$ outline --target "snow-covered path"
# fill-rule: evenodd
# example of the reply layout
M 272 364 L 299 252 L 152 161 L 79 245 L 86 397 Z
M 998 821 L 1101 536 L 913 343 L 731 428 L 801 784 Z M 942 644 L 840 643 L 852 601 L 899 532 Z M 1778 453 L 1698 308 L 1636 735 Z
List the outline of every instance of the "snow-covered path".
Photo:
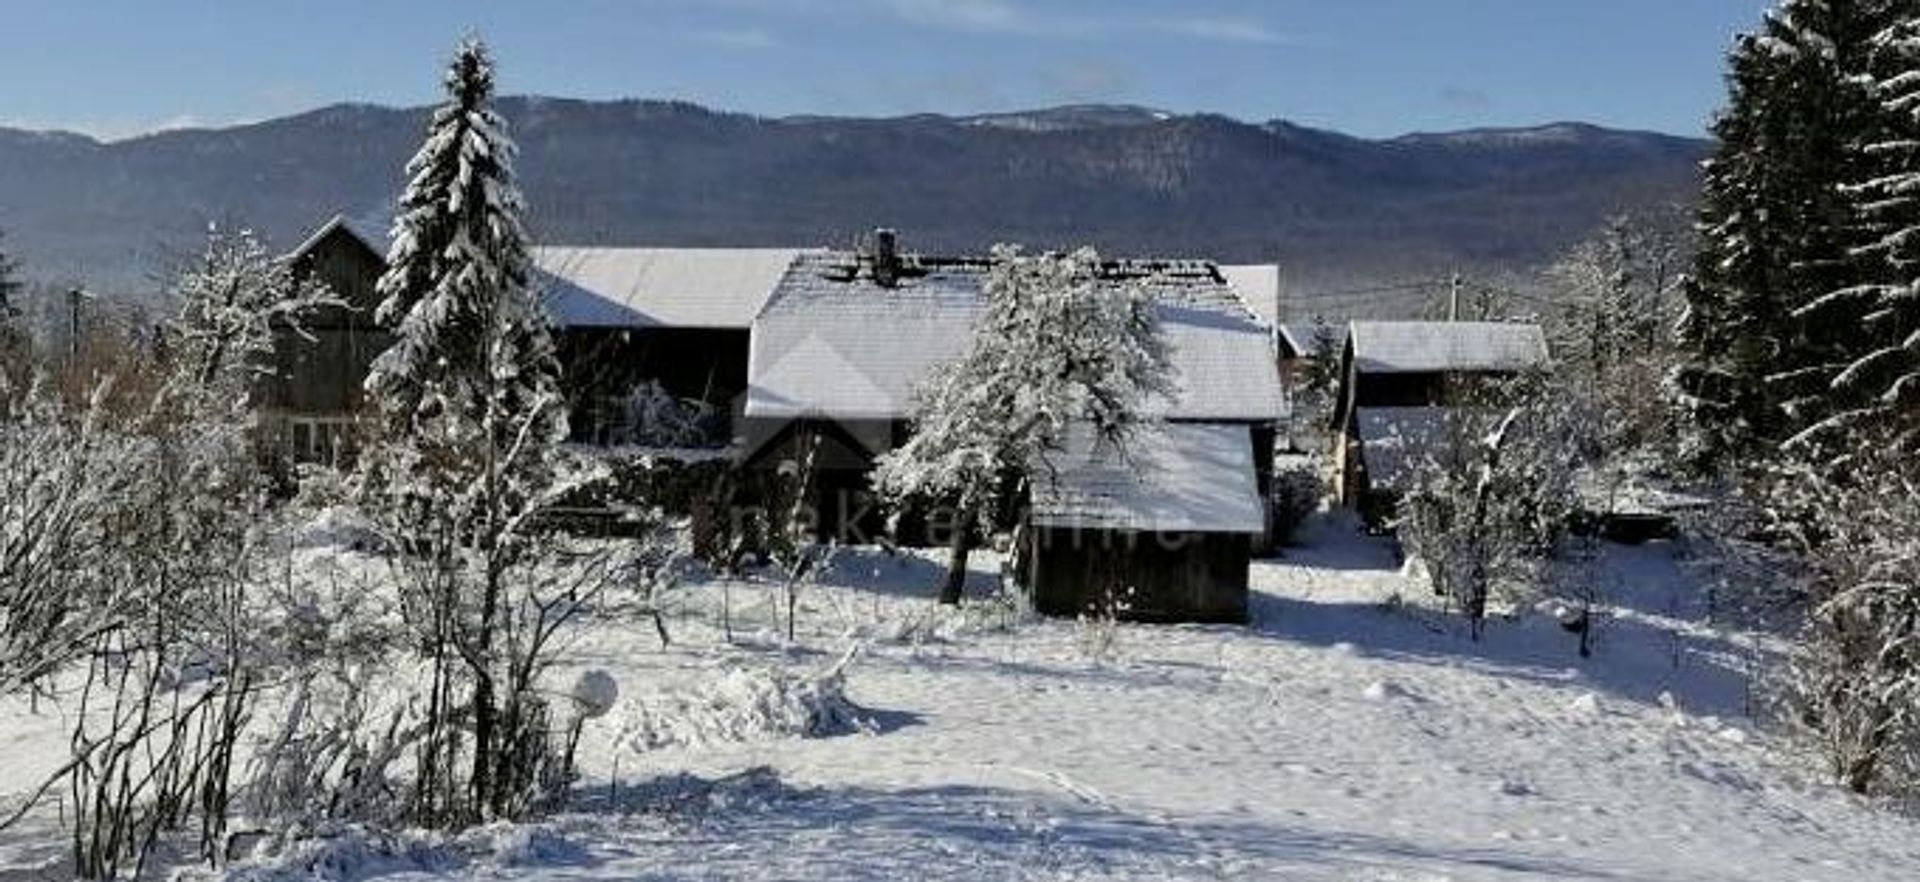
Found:
M 1920 878 L 1920 824 L 1840 794 L 1789 762 L 1742 718 L 1751 644 L 1701 626 L 1683 574 L 1663 547 L 1611 550 L 1596 573 L 1627 608 L 1606 627 L 1595 659 L 1577 659 L 1572 638 L 1543 616 L 1495 624 L 1477 645 L 1452 621 L 1394 595 L 1420 600 L 1382 545 L 1333 529 L 1316 545 L 1256 566 L 1255 627 L 1122 627 L 1102 652 L 1097 629 L 1071 622 L 921 630 L 924 639 L 874 640 L 848 671 L 848 694 L 871 718 L 870 731 L 815 739 L 765 738 L 632 750 L 619 712 L 589 727 L 582 749 L 586 780 L 578 812 L 535 827 L 478 833 L 459 844 L 387 858 L 348 855 L 318 868 L 346 878 L 691 879 L 1391 879 L 1900 880 Z M 750 636 L 731 646 L 720 640 L 708 595 L 697 595 L 663 650 L 646 624 L 601 628 L 581 647 L 589 664 L 613 671 L 627 696 L 702 685 L 743 666 L 829 666 L 848 633 L 886 635 L 925 611 L 933 567 L 869 554 L 842 561 L 835 582 L 802 595 L 799 650 Z M 283 858 L 235 874 L 294 879 L 311 875 L 312 861 Z M 757 599 L 734 587 L 734 622 L 752 621 Z

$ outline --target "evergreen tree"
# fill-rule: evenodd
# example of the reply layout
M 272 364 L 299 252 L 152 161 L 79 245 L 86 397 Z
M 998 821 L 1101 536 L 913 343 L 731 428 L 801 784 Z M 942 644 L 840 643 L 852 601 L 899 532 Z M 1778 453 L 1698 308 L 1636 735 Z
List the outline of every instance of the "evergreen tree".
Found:
M 1814 319 L 1799 310 L 1814 300 L 1856 283 L 1862 259 L 1854 253 L 1853 205 L 1840 185 L 1857 177 L 1864 141 L 1870 138 L 1877 115 L 1864 75 L 1876 35 L 1910 4 L 1893 0 L 1784 0 L 1757 33 L 1742 36 L 1729 56 L 1730 103 L 1711 127 L 1719 145 L 1707 166 L 1698 221 L 1703 240 L 1686 291 L 1687 309 L 1679 328 L 1686 358 L 1674 375 L 1681 399 L 1697 421 L 1696 456 L 1704 463 L 1723 463 L 1765 452 L 1824 416 L 1826 374 L 1851 342 L 1855 329 L 1837 315 Z
M 533 687 L 556 608 L 527 594 L 537 582 L 532 565 L 549 545 L 536 526 L 538 512 L 570 488 L 555 446 L 567 433 L 555 359 L 542 307 L 529 287 L 529 259 L 513 169 L 515 151 L 503 121 L 490 107 L 495 72 L 484 45 L 470 39 L 459 47 L 445 77 L 447 101 L 435 111 L 424 144 L 409 164 L 377 318 L 394 330 L 396 342 L 373 363 L 366 387 L 382 418 L 381 440 L 363 460 L 363 486 L 375 515 L 395 538 L 404 575 L 403 610 L 434 665 L 426 734 L 419 750 L 412 815 L 421 824 L 456 824 L 477 818 L 511 816 L 524 810 L 541 775 L 545 706 Z M 459 778 L 465 733 L 470 733 L 470 772 Z M 529 625 L 516 618 L 537 607 L 540 618 Z M 464 683 L 469 700 L 454 694 Z
M 1809 322 L 1844 333 L 1846 344 L 1826 372 L 1829 403 L 1825 417 L 1792 440 L 1810 449 L 1834 452 L 1881 440 L 1890 431 L 1905 447 L 1920 442 L 1920 109 L 1920 20 L 1909 18 L 1883 32 L 1875 41 L 1871 85 L 1880 118 L 1872 141 L 1864 146 L 1859 180 L 1843 190 L 1856 205 L 1860 278 L 1803 307 L 1797 314 Z

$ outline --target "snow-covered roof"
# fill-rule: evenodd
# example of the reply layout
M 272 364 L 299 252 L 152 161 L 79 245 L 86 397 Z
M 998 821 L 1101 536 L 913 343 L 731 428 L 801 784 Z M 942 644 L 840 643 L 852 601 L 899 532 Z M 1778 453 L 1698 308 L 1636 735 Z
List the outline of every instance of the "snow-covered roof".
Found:
M 387 254 L 388 235 L 373 228 L 371 224 L 336 214 L 311 233 L 286 255 L 286 259 L 293 260 L 303 256 L 336 231 L 344 231 L 358 240 L 374 253 L 384 260 Z
M 1244 305 L 1268 327 L 1273 327 L 1279 324 L 1280 267 L 1275 264 L 1257 264 L 1253 265 L 1219 265 L 1218 270 Z
M 1445 438 L 1447 408 L 1437 407 L 1383 407 L 1358 409 L 1355 414 L 1356 426 L 1369 485 L 1378 490 L 1402 490 L 1427 449 Z
M 1265 530 L 1264 513 L 1258 492 L 1250 430 L 1243 425 L 1165 423 L 1132 439 L 1122 450 L 1109 443 L 1094 444 L 1095 432 L 1080 427 L 1070 434 L 1063 450 L 1051 454 L 1033 468 L 1031 521 L 1039 526 L 1155 532 L 1260 533 Z
M 1355 357 L 1355 369 L 1362 373 L 1407 373 L 1452 371 L 1516 371 L 1548 364 L 1548 350 L 1543 330 L 1536 324 L 1475 322 L 1364 321 L 1351 323 L 1349 333 Z
M 985 304 L 986 261 L 969 259 L 923 260 L 893 287 L 882 287 L 864 273 L 854 273 L 849 255 L 815 252 L 796 258 L 752 328 L 746 413 L 749 417 L 820 417 L 842 419 L 904 419 L 912 414 L 914 388 L 937 364 L 962 356 Z M 1176 395 L 1164 415 L 1189 420 L 1268 421 L 1284 417 L 1287 408 L 1264 329 L 1208 264 L 1197 262 L 1117 263 L 1117 271 L 1146 283 L 1158 302 L 1175 372 Z
M 543 246 L 531 250 L 547 309 L 555 324 L 567 327 L 668 327 L 747 329 L 801 249 L 783 248 L 656 248 Z

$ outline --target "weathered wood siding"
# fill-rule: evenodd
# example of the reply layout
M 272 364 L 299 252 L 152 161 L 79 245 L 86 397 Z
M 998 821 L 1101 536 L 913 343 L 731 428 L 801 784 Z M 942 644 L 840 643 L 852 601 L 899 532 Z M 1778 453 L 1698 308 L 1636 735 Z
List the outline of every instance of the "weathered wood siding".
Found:
M 1112 597 L 1123 599 L 1117 616 L 1129 621 L 1245 623 L 1248 616 L 1248 578 L 1252 545 L 1257 537 L 1241 534 L 1197 533 L 1168 534 L 1044 527 L 1028 529 L 1023 563 L 1036 610 L 1046 615 L 1069 616 L 1106 609 Z
M 313 312 L 300 318 L 300 332 L 288 326 L 276 332 L 272 375 L 262 380 L 260 389 L 266 414 L 264 442 L 280 455 L 295 461 L 342 461 L 351 454 L 355 423 L 365 407 L 364 382 L 373 360 L 391 344 L 393 338 L 376 324 L 374 316 L 378 303 L 377 282 L 385 267 L 383 258 L 345 228 L 338 226 L 296 259 L 292 267 L 296 278 L 323 283 L 346 304 Z

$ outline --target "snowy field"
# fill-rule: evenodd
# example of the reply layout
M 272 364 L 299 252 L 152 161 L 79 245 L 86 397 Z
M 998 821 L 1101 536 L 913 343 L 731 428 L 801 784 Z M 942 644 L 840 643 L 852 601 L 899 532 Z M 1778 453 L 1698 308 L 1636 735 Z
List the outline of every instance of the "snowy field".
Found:
M 264 844 L 226 872 L 233 879 L 1280 879 L 1907 880 L 1920 878 L 1920 825 L 1832 789 L 1749 723 L 1749 671 L 1770 652 L 1770 641 L 1708 627 L 1706 605 L 1667 546 L 1608 549 L 1593 571 L 1620 609 L 1603 624 L 1594 659 L 1578 659 L 1574 639 L 1545 614 L 1494 623 L 1481 644 L 1427 605 L 1426 589 L 1401 573 L 1388 546 L 1336 525 L 1318 524 L 1306 547 L 1255 566 L 1254 627 L 1151 627 L 1029 620 L 987 603 L 957 614 L 930 605 L 938 558 L 844 552 L 822 585 L 803 590 L 794 644 L 772 625 L 777 589 L 761 583 L 704 584 L 680 590 L 668 618 L 673 644 L 663 649 L 650 621 L 616 616 L 596 622 L 575 648 L 580 665 L 612 672 L 622 693 L 611 713 L 587 725 L 581 747 L 584 778 L 571 812 L 535 825 L 482 829 L 454 838 L 341 831 L 285 849 Z M 66 750 L 58 712 L 0 705 L 0 793 L 29 785 Z M 0 881 L 60 877 L 65 844 L 54 805 L 0 837 Z M 365 567 L 347 551 L 309 550 L 304 565 Z M 985 592 L 997 561 L 980 554 L 975 589 Z M 166 870 L 196 879 L 204 868 Z

